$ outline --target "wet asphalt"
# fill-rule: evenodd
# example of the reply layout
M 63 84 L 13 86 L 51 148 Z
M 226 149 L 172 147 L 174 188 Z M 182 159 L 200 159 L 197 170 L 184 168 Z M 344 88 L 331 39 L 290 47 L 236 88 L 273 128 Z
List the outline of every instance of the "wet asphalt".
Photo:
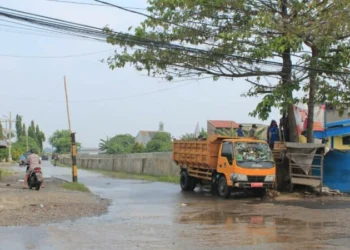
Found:
M 161 249 L 203 249 L 330 249 L 350 249 L 350 232 L 347 219 L 350 209 L 350 199 L 283 201 L 278 202 L 262 201 L 255 198 L 232 198 L 225 200 L 200 190 L 190 193 L 181 192 L 180 187 L 174 184 L 132 180 L 124 180 L 107 178 L 95 173 L 79 170 L 78 177 L 79 181 L 87 185 L 92 192 L 112 201 L 107 214 L 101 216 L 32 227 L 0 227 L 0 249 L 14 249 L 18 250 L 27 249 L 49 250 L 58 249 L 125 249 L 129 250 L 138 249 L 152 250 Z M 71 180 L 71 170 L 67 168 L 53 167 L 49 162 L 45 162 L 43 168 L 45 178 L 56 177 Z M 24 172 L 24 168 L 19 169 Z

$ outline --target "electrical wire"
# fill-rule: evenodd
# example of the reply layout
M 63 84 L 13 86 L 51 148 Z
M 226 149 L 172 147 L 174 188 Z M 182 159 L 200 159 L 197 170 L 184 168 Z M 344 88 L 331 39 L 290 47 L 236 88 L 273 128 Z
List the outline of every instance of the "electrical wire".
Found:
M 0 15 L 23 22 L 28 22 L 35 25 L 48 27 L 55 30 L 64 31 L 80 37 L 97 40 L 107 39 L 111 35 L 105 33 L 102 29 L 92 26 L 65 21 L 60 19 L 43 16 L 22 11 L 14 10 L 9 8 L 1 7 L 0 8 L 6 11 L 0 11 Z M 280 62 L 277 62 L 252 58 L 245 56 L 232 55 L 219 52 L 212 51 L 180 45 L 178 45 L 166 42 L 137 37 L 126 33 L 114 32 L 111 34 L 116 36 L 112 38 L 125 44 L 131 44 L 142 47 L 148 48 L 167 49 L 182 52 L 191 53 L 196 56 L 203 55 L 209 58 L 216 57 L 224 58 L 236 61 L 241 63 L 266 65 L 282 67 L 284 65 Z M 318 72 L 324 72 L 350 75 L 350 72 L 336 71 L 332 70 L 320 69 L 311 67 L 292 64 L 291 67 L 295 69 L 310 70 Z
M 55 59 L 59 58 L 66 59 L 64 58 L 80 57 L 92 55 L 98 54 L 106 52 L 110 52 L 114 50 L 108 49 L 110 50 L 106 50 L 94 52 L 81 54 L 66 55 L 62 56 L 26 56 L 16 55 L 4 54 L 0 53 L 0 56 L 5 57 L 19 58 L 34 59 L 50 59 L 55 58 Z
M 68 1 L 62 0 L 45 0 L 50 2 L 67 3 L 72 4 L 85 5 L 96 6 L 107 7 L 111 7 L 113 6 L 108 6 L 104 4 L 89 3 L 85 2 Z M 147 10 L 146 8 L 135 7 L 131 7 L 127 6 L 129 7 L 124 6 L 124 8 L 130 9 Z

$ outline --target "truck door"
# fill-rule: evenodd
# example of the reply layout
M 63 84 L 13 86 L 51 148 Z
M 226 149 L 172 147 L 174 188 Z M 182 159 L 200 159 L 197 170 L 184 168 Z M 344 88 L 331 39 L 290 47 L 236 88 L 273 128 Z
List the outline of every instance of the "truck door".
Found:
M 232 166 L 234 158 L 233 151 L 233 146 L 232 142 L 223 142 L 222 145 L 221 152 L 221 156 L 218 163 L 219 163 L 219 171 L 221 172 L 225 171 L 226 168 Z

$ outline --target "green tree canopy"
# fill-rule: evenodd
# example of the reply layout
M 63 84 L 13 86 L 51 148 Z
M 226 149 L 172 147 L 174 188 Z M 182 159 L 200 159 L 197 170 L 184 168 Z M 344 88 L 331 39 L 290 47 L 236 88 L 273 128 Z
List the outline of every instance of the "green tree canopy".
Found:
M 147 143 L 146 150 L 148 152 L 167 152 L 172 150 L 172 143 L 171 134 L 166 132 L 157 132 L 150 142 Z
M 143 144 L 137 143 L 135 143 L 133 147 L 132 148 L 131 154 L 132 153 L 141 153 L 145 152 L 146 149 Z
M 3 140 L 5 138 L 3 130 L 2 124 L 0 121 L 0 140 Z
M 101 139 L 101 143 L 100 143 L 99 147 L 101 151 L 105 151 L 108 154 L 115 154 L 132 153 L 135 142 L 135 138 L 132 135 L 128 134 L 121 134 L 115 136 L 111 138 L 107 138 L 106 140 Z
M 187 133 L 181 136 L 181 140 L 191 140 L 196 139 L 195 136 L 195 134 L 193 133 Z M 207 138 L 208 136 L 207 132 L 203 129 L 205 128 L 202 128 L 199 134 L 199 136 L 204 137 L 202 138 Z
M 32 119 L 30 126 L 28 128 L 28 136 L 34 139 L 36 139 L 36 129 L 34 121 Z
M 16 119 L 15 124 L 17 137 L 18 139 L 22 136 L 24 135 L 25 131 L 21 130 L 23 129 L 22 118 L 20 115 L 16 115 Z
M 55 152 L 58 153 L 69 153 L 71 149 L 71 138 L 69 130 L 56 130 L 53 134 L 49 139 L 49 143 L 55 148 Z M 77 149 L 78 148 L 82 145 L 78 142 L 76 142 Z
M 27 149 L 27 141 L 26 136 L 21 136 L 16 142 L 12 144 L 12 155 L 13 159 L 18 160 L 21 154 L 22 154 L 26 153 Z M 28 137 L 28 147 L 29 149 L 33 149 L 36 153 L 40 154 L 42 150 L 41 149 L 35 139 Z
M 309 1 L 275 0 L 268 1 L 240 0 L 236 1 L 226 0 L 207 1 L 199 0 L 184 1 L 172 0 L 149 0 L 148 14 L 145 21 L 135 28 L 133 37 L 105 28 L 106 33 L 110 35 L 107 42 L 123 47 L 107 60 L 111 69 L 123 67 L 128 64 L 133 64 L 138 71 L 144 70 L 153 76 L 161 75 L 170 81 L 175 77 L 188 79 L 194 77 L 202 79 L 209 76 L 216 80 L 221 77 L 231 79 L 239 77 L 246 79 L 252 86 L 246 96 L 264 95 L 262 100 L 251 114 L 264 120 L 268 119 L 272 107 L 280 108 L 290 114 L 289 121 L 292 136 L 295 140 L 295 122 L 292 104 L 300 100 L 293 97 L 293 93 L 308 84 L 310 90 L 306 101 L 312 103 L 320 101 L 314 98 L 319 91 L 328 92 L 329 101 L 334 102 L 334 86 L 345 83 L 338 79 L 340 75 L 344 75 L 344 71 L 340 66 L 345 67 L 349 66 L 349 4 L 350 0 L 334 1 Z M 343 101 L 348 99 L 349 93 L 337 96 Z M 316 81 L 316 74 L 326 80 L 321 83 Z M 292 61 L 298 61 L 294 66 Z

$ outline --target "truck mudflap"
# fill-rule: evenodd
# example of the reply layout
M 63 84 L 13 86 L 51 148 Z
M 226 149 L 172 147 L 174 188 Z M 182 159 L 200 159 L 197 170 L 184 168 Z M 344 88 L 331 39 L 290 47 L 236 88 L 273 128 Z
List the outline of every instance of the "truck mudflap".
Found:
M 259 188 L 272 189 L 274 185 L 274 182 L 235 182 L 234 184 L 233 182 L 233 187 L 241 188 L 245 189 L 250 188 L 248 189 L 255 188 Z

